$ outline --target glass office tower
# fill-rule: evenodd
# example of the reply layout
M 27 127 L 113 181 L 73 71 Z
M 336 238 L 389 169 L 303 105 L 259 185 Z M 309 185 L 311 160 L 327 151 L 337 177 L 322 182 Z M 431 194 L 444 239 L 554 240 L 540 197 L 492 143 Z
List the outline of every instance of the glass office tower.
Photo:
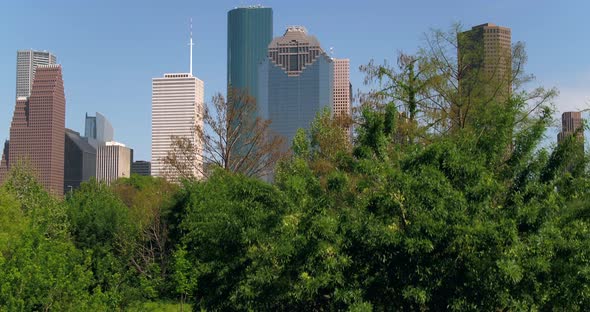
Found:
M 264 60 L 267 54 L 267 49 L 269 44 L 272 40 L 273 22 L 273 13 L 271 8 L 265 8 L 260 6 L 239 7 L 228 12 L 228 27 L 227 76 L 228 92 L 232 88 L 236 88 L 248 93 L 256 99 L 258 90 L 258 64 Z
M 322 49 L 319 42 L 314 36 L 308 35 L 306 29 L 300 26 L 290 26 L 282 37 L 275 38 L 268 47 L 268 57 L 259 66 L 259 107 L 263 118 L 271 120 L 270 130 L 284 137 L 289 147 L 298 128 L 308 129 L 319 111 L 325 108 L 332 110 L 333 100 L 334 65 L 333 61 Z

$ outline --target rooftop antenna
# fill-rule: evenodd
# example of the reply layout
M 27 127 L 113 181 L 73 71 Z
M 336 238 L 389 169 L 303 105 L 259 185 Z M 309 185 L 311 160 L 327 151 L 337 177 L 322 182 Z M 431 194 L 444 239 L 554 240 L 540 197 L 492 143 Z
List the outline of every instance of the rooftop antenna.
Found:
M 334 47 L 330 47 L 329 50 L 330 55 L 333 59 L 334 57 Z
M 190 19 L 190 39 L 189 43 L 190 51 L 189 71 L 189 72 L 192 77 L 192 72 L 193 64 L 192 66 L 193 61 L 192 59 L 193 55 L 192 51 L 193 49 L 193 45 L 192 26 L 192 16 Z

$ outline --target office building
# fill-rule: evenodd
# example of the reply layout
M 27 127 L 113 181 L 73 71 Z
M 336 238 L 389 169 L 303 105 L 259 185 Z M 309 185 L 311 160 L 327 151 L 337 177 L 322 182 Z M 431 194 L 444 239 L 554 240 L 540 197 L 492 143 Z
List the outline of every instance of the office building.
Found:
M 267 58 L 259 65 L 259 106 L 264 118 L 271 120 L 270 130 L 276 134 L 283 136 L 290 145 L 298 128 L 309 128 L 317 113 L 325 108 L 332 110 L 333 100 L 333 85 L 334 65 L 332 60 L 324 51 L 315 37 L 308 35 L 306 29 L 300 26 L 290 26 L 282 37 L 275 38 L 269 45 Z
M 333 96 L 333 106 L 332 108 L 333 114 L 336 118 L 340 118 L 344 122 L 343 127 L 345 129 L 347 136 L 351 137 L 351 128 L 347 121 L 352 117 L 352 87 L 350 81 L 350 59 L 339 59 L 333 58 L 334 69 Z
M 181 137 L 188 138 L 196 148 L 199 143 L 196 131 L 197 127 L 202 127 L 203 120 L 204 90 L 204 82 L 189 73 L 181 73 L 177 74 L 165 74 L 163 78 L 154 78 L 152 82 L 152 176 L 165 177 L 175 182 L 179 175 L 163 161 L 172 150 L 171 146 L 174 137 Z M 193 176 L 197 176 L 202 172 L 197 168 L 203 164 L 194 163 L 186 165 L 191 168 Z M 185 160 L 195 162 L 199 161 L 199 155 L 193 155 L 192 159 Z
M 96 166 L 96 180 L 110 184 L 119 178 L 130 177 L 131 172 L 132 154 L 132 150 L 127 147 L 123 144 L 113 141 L 104 143 L 106 145 L 100 145 L 97 150 L 96 155 L 97 155 Z
M 114 130 L 111 124 L 107 118 L 103 115 L 97 112 L 96 112 L 95 116 L 89 116 L 86 113 L 85 120 L 85 132 L 84 136 L 92 146 L 96 149 L 99 145 L 103 145 L 107 142 L 114 140 Z
M 87 181 L 96 176 L 96 148 L 94 147 L 82 137 L 81 137 L 79 133 L 66 128 L 65 137 L 64 168 L 64 192 L 68 192 L 78 188 L 82 182 Z
M 244 7 L 236 8 L 228 12 L 227 73 L 228 95 L 232 87 L 245 92 L 256 99 L 258 90 L 258 64 L 264 60 L 267 54 L 267 49 L 269 44 L 273 38 L 273 12 L 271 8 L 266 8 L 259 6 Z
M 193 75 L 192 49 L 193 45 L 192 36 L 192 23 L 191 26 L 189 48 L 189 73 L 181 73 L 166 74 L 161 78 L 152 78 L 152 156 L 151 163 L 152 175 L 158 177 L 164 177 L 172 181 L 178 181 L 180 174 L 177 170 L 166 164 L 165 159 L 170 153 L 174 153 L 172 141 L 176 138 L 184 138 L 189 140 L 193 147 L 194 155 L 178 155 L 177 159 L 191 172 L 182 172 L 198 178 L 202 177 L 202 164 L 201 143 L 196 132 L 203 127 L 204 99 L 204 82 Z
M 562 115 L 562 129 L 558 136 L 558 142 L 560 142 L 567 137 L 575 134 L 578 139 L 582 141 L 584 140 L 584 134 L 582 112 L 564 112 Z
M 18 50 L 17 53 L 17 64 L 16 97 L 29 97 L 31 93 L 31 89 L 34 79 L 37 67 L 41 65 L 52 65 L 56 64 L 56 55 L 46 51 L 22 50 Z
M 39 65 L 36 69 L 35 77 L 31 90 L 30 97 L 18 97 L 10 129 L 10 138 L 7 145 L 8 153 L 2 153 L 9 156 L 2 161 L 3 166 L 0 170 L 0 181 L 1 183 L 10 167 L 20 162 L 25 162 L 29 164 L 37 175 L 40 183 L 50 192 L 57 195 L 63 194 L 64 164 L 65 111 L 65 99 L 61 65 Z
M 151 174 L 151 163 L 147 161 L 134 161 L 131 167 L 131 174 L 135 174 L 143 176 L 150 176 Z
M 511 41 L 511 29 L 490 23 L 473 26 L 471 30 L 460 33 L 458 37 L 459 89 L 462 94 L 490 95 L 499 96 L 500 100 L 506 98 L 511 91 L 512 58 Z M 487 87 L 482 89 L 482 85 Z

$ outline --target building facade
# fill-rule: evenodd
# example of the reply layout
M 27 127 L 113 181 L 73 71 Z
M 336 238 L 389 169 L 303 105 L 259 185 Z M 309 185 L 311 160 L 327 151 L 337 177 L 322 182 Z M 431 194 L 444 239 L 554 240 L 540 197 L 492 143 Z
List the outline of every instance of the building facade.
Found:
M 189 73 L 181 73 L 177 74 L 165 74 L 163 78 L 153 78 L 152 83 L 152 176 L 165 177 L 173 181 L 178 180 L 178 173 L 165 164 L 164 159 L 172 150 L 171 146 L 174 137 L 181 137 L 188 138 L 196 149 L 190 160 L 185 160 L 193 162 L 190 166 L 194 176 L 199 177 L 202 172 L 199 168 L 202 164 L 202 157 L 198 152 L 200 148 L 200 143 L 197 137 L 196 129 L 203 127 L 204 84 L 201 80 Z
M 317 113 L 326 108 L 332 111 L 333 101 L 334 65 L 332 60 L 324 51 L 315 37 L 308 35 L 306 29 L 300 26 L 290 26 L 282 37 L 275 38 L 269 45 L 267 58 L 259 66 L 259 108 L 264 118 L 271 121 L 270 129 L 273 133 L 283 136 L 290 145 L 298 128 L 309 128 Z
M 151 176 L 151 163 L 147 161 L 134 161 L 131 167 L 131 174 L 135 174 L 143 176 Z
M 474 89 L 482 85 L 489 86 L 484 94 L 492 94 L 506 97 L 511 91 L 512 60 L 511 37 L 511 29 L 490 23 L 487 23 L 475 26 L 470 30 L 463 32 L 458 35 L 458 57 L 460 80 L 460 91 L 465 94 L 479 91 Z
M 31 93 L 31 89 L 34 79 L 37 67 L 41 65 L 52 65 L 56 64 L 56 55 L 46 51 L 22 50 L 18 50 L 17 53 L 17 64 L 16 97 L 29 97 Z
M 64 164 L 65 108 L 66 103 L 65 98 L 61 65 L 40 65 L 36 69 L 34 81 L 32 85 L 30 97 L 18 97 L 10 129 L 10 137 L 8 147 L 7 159 L 2 161 L 3 166 L 0 170 L 0 182 L 2 182 L 8 170 L 19 162 L 28 163 L 36 173 L 40 183 L 51 193 L 58 195 L 63 194 Z
M 337 118 L 341 117 L 343 121 L 347 123 L 347 124 L 343 126 L 348 136 L 351 137 L 351 128 L 346 121 L 352 116 L 352 87 L 350 81 L 350 59 L 339 59 L 333 58 L 334 66 L 333 101 L 333 108 L 332 106 L 333 115 Z
M 85 120 L 85 137 L 91 145 L 95 148 L 108 142 L 114 140 L 114 130 L 111 124 L 107 118 L 103 115 L 97 112 L 96 112 L 95 116 L 89 116 L 86 113 Z
M 66 128 L 65 137 L 64 168 L 64 193 L 77 189 L 81 183 L 87 181 L 96 176 L 96 149 L 83 138 L 79 133 Z
M 234 9 L 228 12 L 227 55 L 227 75 L 228 95 L 233 87 L 246 93 L 256 99 L 258 90 L 258 64 L 264 60 L 267 54 L 268 44 L 273 40 L 273 12 L 271 8 L 266 8 L 259 6 L 248 6 Z
M 103 145 L 99 146 L 96 153 L 97 157 L 96 164 L 96 180 L 110 184 L 119 178 L 130 177 L 131 172 L 132 154 L 132 150 L 128 148 L 123 144 L 111 141 L 112 142 L 107 142 Z
M 575 134 L 578 139 L 582 141 L 584 140 L 584 134 L 582 112 L 564 112 L 562 115 L 562 129 L 560 133 L 558 133 L 557 140 L 558 138 L 558 143 L 562 141 L 567 137 Z

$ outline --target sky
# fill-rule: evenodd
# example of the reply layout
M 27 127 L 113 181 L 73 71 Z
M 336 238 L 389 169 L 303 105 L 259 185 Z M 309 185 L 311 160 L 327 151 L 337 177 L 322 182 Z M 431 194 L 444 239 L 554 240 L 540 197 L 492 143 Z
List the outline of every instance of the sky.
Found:
M 334 49 L 334 57 L 350 59 L 353 90 L 367 91 L 369 87 L 363 85 L 363 75 L 357 68 L 373 59 L 379 64 L 385 60 L 394 62 L 398 51 L 413 53 L 424 43 L 424 35 L 431 29 L 448 29 L 457 21 L 466 28 L 488 22 L 512 28 L 512 42 L 521 41 L 526 44 L 528 59 L 526 70 L 537 77 L 535 84 L 559 89 L 560 94 L 555 103 L 559 112 L 590 107 L 590 43 L 587 23 L 590 1 L 502 0 L 493 1 L 475 0 L 419 0 L 409 1 L 387 0 L 292 1 L 272 0 L 249 2 L 241 0 L 166 0 L 0 0 L 0 141 L 7 139 L 15 103 L 16 73 L 16 51 L 20 49 L 46 50 L 55 53 L 62 67 L 66 97 L 66 127 L 84 133 L 84 114 L 102 113 L 110 120 L 115 130 L 115 139 L 133 148 L 136 160 L 151 160 L 151 79 L 175 72 L 189 72 L 189 19 L 192 18 L 195 44 L 193 55 L 193 74 L 205 82 L 205 98 L 208 102 L 215 93 L 226 91 L 227 12 L 235 7 L 256 4 L 274 8 L 274 36 L 282 36 L 287 25 L 301 25 L 318 38 L 325 50 Z

